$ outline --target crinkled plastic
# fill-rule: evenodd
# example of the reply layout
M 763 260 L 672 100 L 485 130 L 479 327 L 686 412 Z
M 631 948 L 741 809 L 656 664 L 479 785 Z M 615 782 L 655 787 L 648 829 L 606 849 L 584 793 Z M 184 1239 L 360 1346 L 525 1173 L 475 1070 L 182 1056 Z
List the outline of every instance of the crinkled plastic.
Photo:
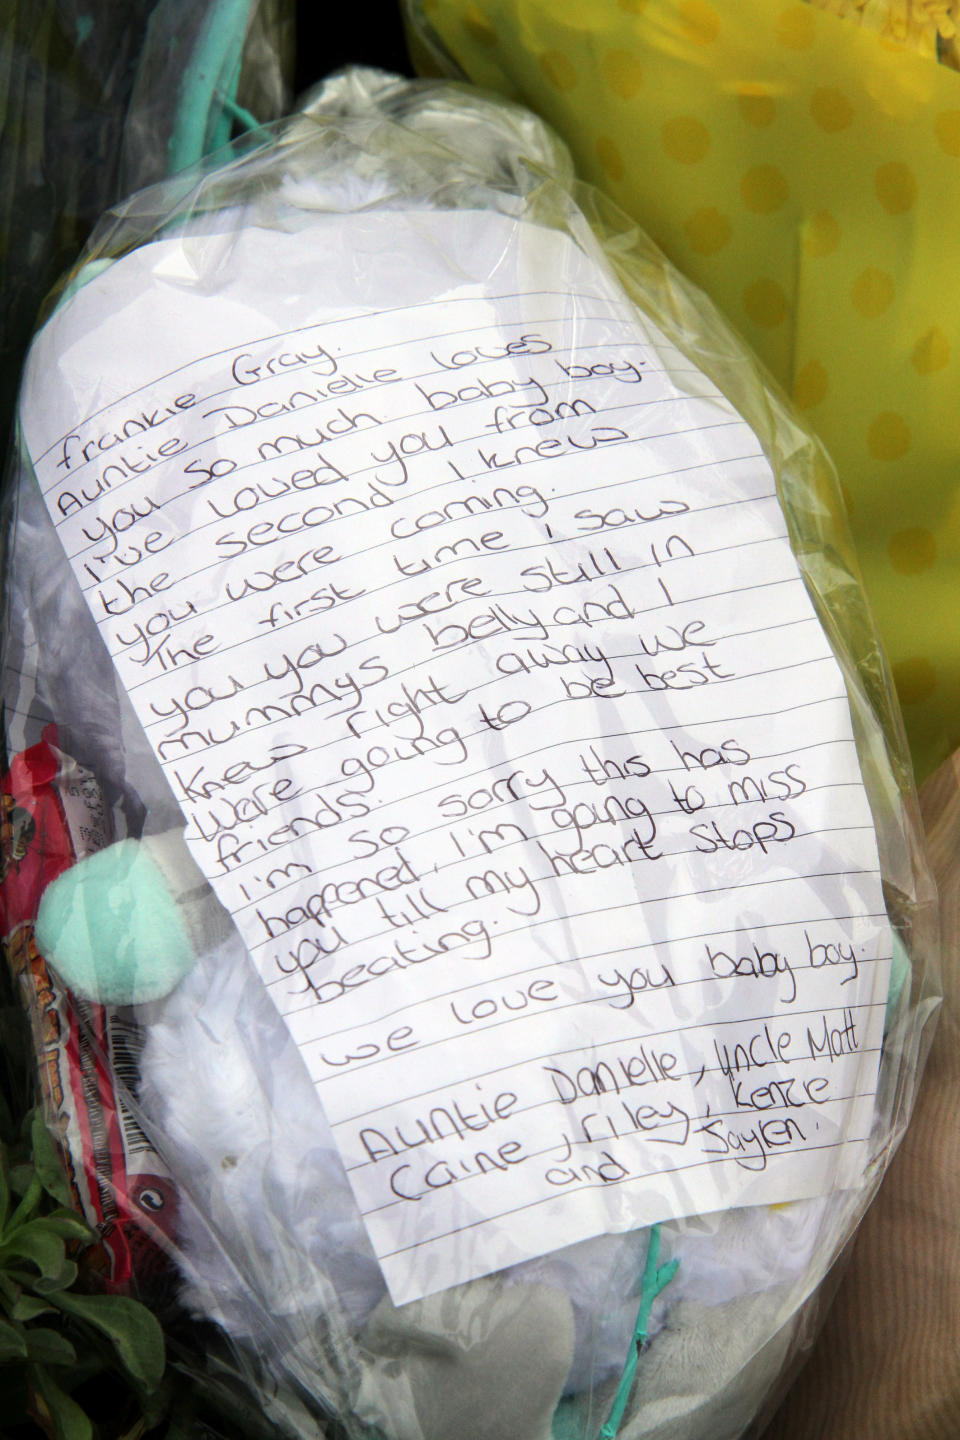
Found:
M 710 305 L 620 213 L 575 181 L 566 151 L 533 115 L 464 88 L 356 71 L 329 80 L 297 116 L 237 146 L 234 157 L 137 194 L 104 221 L 33 347 L 22 387 L 4 674 L 9 751 L 4 931 L 66 1008 L 122 1130 L 105 1169 L 79 1143 L 73 1170 L 102 1200 L 109 1283 L 137 1282 L 137 1232 L 174 1266 L 183 1302 L 307 1400 L 321 1432 L 398 1440 L 734 1439 L 760 1414 L 814 1327 L 821 1287 L 873 1195 L 909 1116 L 935 1008 L 936 916 L 902 732 L 826 456 Z M 40 807 L 70 834 L 50 861 Z
M 78 5 L 74 0 L 44 0 L 6 7 L 0 30 L 2 85 L 0 196 L 2 319 L 0 417 L 4 445 L 16 395 L 17 377 L 43 296 L 78 253 L 103 211 L 128 191 L 160 179 L 230 140 L 237 113 L 265 122 L 283 114 L 287 103 L 291 17 L 283 0 L 222 0 L 187 6 L 176 0 L 101 0 Z

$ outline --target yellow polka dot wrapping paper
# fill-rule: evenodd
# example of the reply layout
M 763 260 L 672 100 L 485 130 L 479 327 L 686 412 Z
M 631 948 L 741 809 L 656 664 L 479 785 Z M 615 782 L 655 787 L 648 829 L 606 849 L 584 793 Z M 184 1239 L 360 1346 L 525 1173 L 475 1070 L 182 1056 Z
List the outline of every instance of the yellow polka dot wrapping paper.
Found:
M 890 34 L 796 0 L 500 0 L 421 0 L 411 19 L 415 56 L 424 68 L 456 68 L 470 80 L 528 104 L 556 127 L 571 147 L 581 176 L 605 189 L 712 299 L 751 344 L 825 443 L 837 467 L 866 585 L 897 686 L 915 767 L 921 780 L 960 744 L 960 423 L 960 300 L 952 271 L 955 237 L 960 231 L 960 76 L 928 54 L 894 43 Z

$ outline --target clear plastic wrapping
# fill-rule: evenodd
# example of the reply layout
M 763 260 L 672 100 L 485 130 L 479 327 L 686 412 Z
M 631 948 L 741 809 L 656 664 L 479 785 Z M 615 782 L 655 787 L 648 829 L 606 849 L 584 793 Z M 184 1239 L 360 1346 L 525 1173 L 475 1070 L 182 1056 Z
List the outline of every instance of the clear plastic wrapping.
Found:
M 0 431 L 5 449 L 19 371 L 43 296 L 77 255 L 103 211 L 130 190 L 158 180 L 230 139 L 238 113 L 254 123 L 275 119 L 287 109 L 292 11 L 286 0 L 210 0 L 200 5 L 185 5 L 179 0 L 99 0 L 79 5 L 75 0 L 34 0 L 5 7 L 0 23 L 0 65 L 3 75 L 0 166 L 0 209 L 2 309 L 0 313 Z
M 909 1116 L 935 1005 L 936 913 L 898 714 L 856 572 L 829 462 L 716 312 L 619 213 L 575 182 L 566 151 L 531 114 L 462 88 L 357 71 L 334 77 L 291 119 L 239 145 L 232 160 L 143 191 L 106 218 L 34 345 L 25 374 L 9 568 L 5 696 L 10 754 L 40 754 L 47 806 L 78 785 L 111 821 L 27 885 L 45 852 L 36 763 L 11 764 L 5 927 L 70 1007 L 147 1161 L 100 1174 L 123 1232 L 142 1228 L 174 1267 L 183 1301 L 304 1397 L 322 1431 L 392 1440 L 734 1440 L 762 1409 L 813 1326 L 819 1289 L 868 1204 Z

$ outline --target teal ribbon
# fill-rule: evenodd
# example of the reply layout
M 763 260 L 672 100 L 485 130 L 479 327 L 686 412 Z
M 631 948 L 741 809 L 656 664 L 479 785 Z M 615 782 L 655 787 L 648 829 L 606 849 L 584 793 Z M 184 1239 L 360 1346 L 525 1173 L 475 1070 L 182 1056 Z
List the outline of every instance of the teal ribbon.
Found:
M 608 1418 L 599 1431 L 597 1440 L 615 1440 L 620 1428 L 635 1378 L 640 1354 L 647 1347 L 649 1321 L 654 1301 L 673 1279 L 679 1265 L 679 1258 L 675 1258 L 662 1266 L 659 1265 L 660 1237 L 660 1225 L 656 1224 L 650 1228 L 646 1260 L 641 1285 L 640 1304 L 630 1348 L 618 1388 Z
M 251 0 L 212 0 L 196 43 L 182 77 L 179 100 L 168 148 L 169 162 L 168 173 L 175 174 L 230 141 L 233 118 L 239 119 L 247 128 L 256 128 L 257 122 L 236 104 L 236 95 L 251 4 Z

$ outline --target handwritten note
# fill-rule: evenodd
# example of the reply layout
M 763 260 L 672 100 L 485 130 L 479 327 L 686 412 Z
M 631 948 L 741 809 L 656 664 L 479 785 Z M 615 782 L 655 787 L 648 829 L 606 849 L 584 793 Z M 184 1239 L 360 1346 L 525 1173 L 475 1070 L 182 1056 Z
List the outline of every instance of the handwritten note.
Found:
M 564 235 L 486 212 L 394 212 L 305 218 L 305 230 L 166 239 L 120 259 L 54 315 L 31 352 L 21 418 L 40 485 L 89 607 L 185 815 L 187 844 L 234 918 L 314 1078 L 392 1295 L 397 1304 L 597 1234 L 718 1208 L 799 1198 L 857 1182 L 870 1129 L 890 953 L 872 820 L 860 778 L 844 685 L 792 557 L 770 467 L 754 434 L 697 368 L 633 310 L 599 261 Z

